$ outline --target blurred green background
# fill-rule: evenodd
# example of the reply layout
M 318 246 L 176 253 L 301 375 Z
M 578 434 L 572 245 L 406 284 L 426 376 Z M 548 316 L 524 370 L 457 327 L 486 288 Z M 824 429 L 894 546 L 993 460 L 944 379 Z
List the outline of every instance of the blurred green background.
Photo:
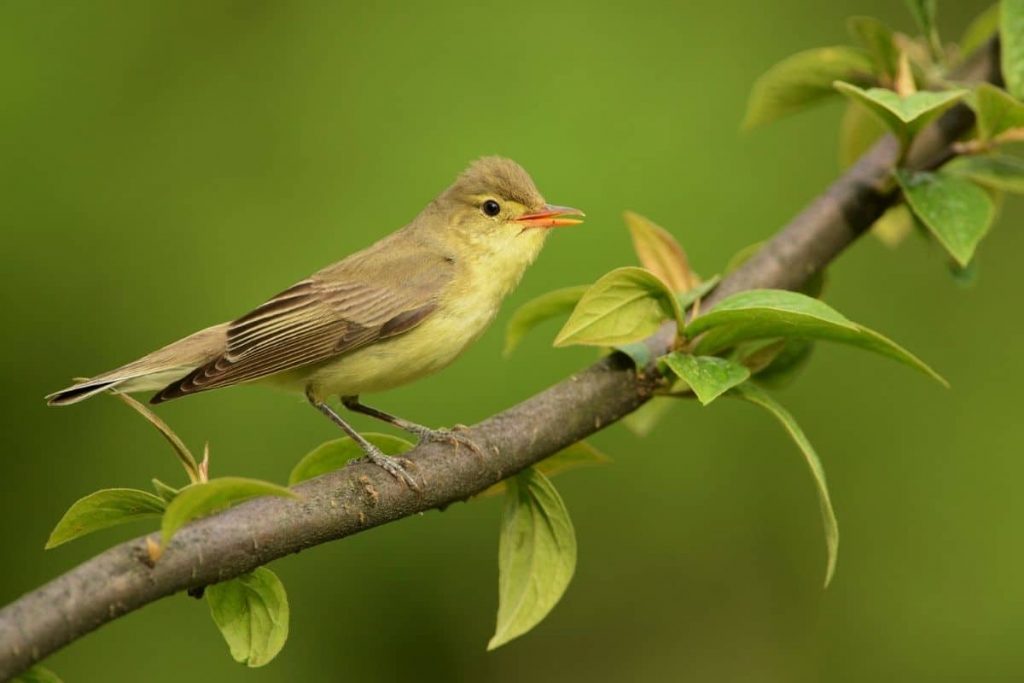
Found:
M 771 234 L 836 176 L 835 128 L 841 108 L 834 104 L 746 135 L 737 132 L 748 90 L 756 75 L 791 51 L 845 41 L 844 17 L 871 13 L 907 31 L 912 24 L 901 3 L 881 0 L 597 3 L 565 0 L 466 3 L 154 2 L 45 3 L 10 0 L 0 5 L 0 183 L 4 324 L 0 504 L 4 604 L 142 527 L 114 530 L 44 553 L 46 534 L 71 502 L 98 487 L 147 485 L 151 476 L 181 482 L 179 468 L 155 432 L 114 400 L 100 399 L 67 409 L 47 409 L 41 398 L 74 376 L 106 370 L 202 326 L 236 316 L 310 272 L 400 227 L 477 156 L 499 153 L 525 164 L 549 200 L 586 209 L 587 225 L 555 234 L 491 331 L 447 372 L 375 399 L 381 407 L 426 424 L 472 423 L 524 398 L 592 361 L 591 351 L 551 349 L 555 323 L 538 330 L 510 360 L 501 359 L 502 326 L 513 307 L 551 288 L 588 282 L 633 260 L 620 212 L 634 208 L 674 231 L 704 275 L 715 273 L 735 250 Z M 46 664 L 71 681 L 452 681 L 860 681 L 1019 680 L 1024 673 L 1024 546 L 1021 542 L 1024 421 L 1018 415 L 1024 321 L 1016 314 L 1023 203 L 1012 199 L 980 253 L 981 279 L 971 292 L 954 285 L 936 248 L 916 238 L 894 252 L 867 238 L 832 268 L 828 300 L 843 312 L 896 338 L 948 376 L 951 392 L 894 363 L 834 346 L 820 349 L 804 378 L 781 395 L 819 449 L 828 471 L 843 538 L 833 587 L 821 591 L 825 554 L 817 503 L 806 466 L 778 426 L 754 407 L 722 401 L 707 409 L 683 404 L 646 440 L 614 425 L 592 440 L 616 460 L 610 467 L 569 473 L 557 482 L 575 520 L 580 548 L 578 574 L 560 605 L 535 631 L 492 654 L 483 650 L 494 624 L 499 500 L 453 506 L 273 563 L 290 591 L 292 635 L 283 653 L 265 669 L 247 670 L 232 661 L 203 604 L 179 595 L 118 620 L 55 655 Z M 195 448 L 210 440 L 214 472 L 283 480 L 302 453 L 338 433 L 298 398 L 260 388 L 243 388 L 170 403 L 159 411 Z M 944 36 L 953 40 L 985 2 L 939 2 Z

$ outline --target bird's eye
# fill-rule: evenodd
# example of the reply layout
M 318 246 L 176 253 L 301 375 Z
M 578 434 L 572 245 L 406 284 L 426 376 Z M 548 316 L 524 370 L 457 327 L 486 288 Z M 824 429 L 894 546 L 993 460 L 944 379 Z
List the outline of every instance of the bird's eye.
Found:
M 482 212 L 487 216 L 492 217 L 496 216 L 501 212 L 501 208 L 498 202 L 492 199 L 487 199 L 481 206 Z

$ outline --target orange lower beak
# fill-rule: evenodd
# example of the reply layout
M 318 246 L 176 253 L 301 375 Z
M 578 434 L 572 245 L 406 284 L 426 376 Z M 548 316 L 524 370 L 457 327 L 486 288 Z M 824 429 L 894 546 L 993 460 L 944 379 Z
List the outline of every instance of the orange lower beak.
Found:
M 580 210 L 570 207 L 550 205 L 545 205 L 544 209 L 537 212 L 525 214 L 514 220 L 525 228 L 549 228 L 574 225 L 582 223 L 582 219 L 585 214 Z M 578 216 L 582 218 L 574 218 L 569 216 Z

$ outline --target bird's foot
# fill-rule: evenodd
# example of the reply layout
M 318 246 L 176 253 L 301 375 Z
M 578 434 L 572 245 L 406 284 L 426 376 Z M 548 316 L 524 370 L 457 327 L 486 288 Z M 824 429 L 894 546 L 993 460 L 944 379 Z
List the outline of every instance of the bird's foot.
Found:
M 450 429 L 444 428 L 433 429 L 419 425 L 410 427 L 409 431 L 417 437 L 420 443 L 428 442 L 452 444 L 458 450 L 459 446 L 464 446 L 478 456 L 482 456 L 483 452 L 479 445 L 474 442 L 468 435 L 469 428 L 465 425 L 457 424 Z
M 413 462 L 406 458 L 391 456 L 385 454 L 377 448 L 372 446 L 369 448 L 364 448 L 365 456 L 354 462 L 370 462 L 378 466 L 400 481 L 404 483 L 410 488 L 419 492 L 419 486 L 415 479 L 406 469 L 406 465 Z

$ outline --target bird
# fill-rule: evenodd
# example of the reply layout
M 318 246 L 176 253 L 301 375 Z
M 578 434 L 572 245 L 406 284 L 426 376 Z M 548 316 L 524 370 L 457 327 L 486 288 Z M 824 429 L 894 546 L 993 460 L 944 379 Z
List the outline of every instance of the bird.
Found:
M 432 374 L 451 363 L 492 324 L 502 301 L 514 289 L 543 246 L 550 228 L 580 224 L 585 214 L 576 208 L 548 204 L 525 169 L 510 159 L 494 156 L 477 159 L 408 224 L 364 249 L 318 271 L 232 321 L 205 328 L 127 364 L 45 396 L 49 405 L 70 405 L 105 392 L 156 392 L 149 401 L 155 404 L 214 389 L 249 383 L 265 384 L 304 394 L 308 402 L 356 441 L 368 460 L 414 489 L 418 486 L 400 458 L 387 455 L 363 437 L 327 403 L 337 395 L 346 409 L 384 421 L 417 437 L 418 441 L 461 441 L 456 429 L 431 429 L 361 403 L 360 395 L 385 391 Z

